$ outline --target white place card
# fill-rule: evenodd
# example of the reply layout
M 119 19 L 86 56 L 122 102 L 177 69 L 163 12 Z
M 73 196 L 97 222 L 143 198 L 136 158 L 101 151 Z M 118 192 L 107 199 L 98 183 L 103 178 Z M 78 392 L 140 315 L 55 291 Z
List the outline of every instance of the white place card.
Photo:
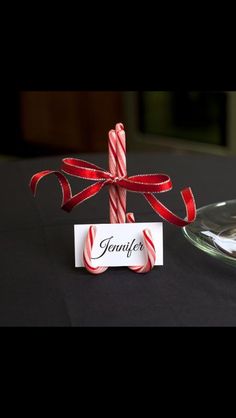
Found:
M 92 259 L 91 263 L 92 267 L 103 266 L 136 266 L 143 265 L 147 259 L 146 249 L 144 244 L 142 231 L 147 228 L 151 231 L 152 237 L 156 252 L 156 261 L 155 265 L 163 265 L 163 223 L 159 222 L 157 223 L 135 223 L 113 224 L 94 224 L 96 227 L 96 235 L 92 251 Z M 75 267 L 84 267 L 83 258 L 83 251 L 87 234 L 91 224 L 87 225 L 74 225 L 75 253 Z

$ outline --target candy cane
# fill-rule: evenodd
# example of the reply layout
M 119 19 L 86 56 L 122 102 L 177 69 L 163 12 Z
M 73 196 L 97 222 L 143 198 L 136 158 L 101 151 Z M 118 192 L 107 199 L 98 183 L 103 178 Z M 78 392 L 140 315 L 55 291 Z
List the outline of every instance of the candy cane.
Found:
M 117 143 L 116 147 L 117 155 L 117 176 L 119 177 L 123 177 L 127 176 L 126 157 L 126 138 L 123 124 L 119 123 L 117 123 L 115 129 L 116 127 Z M 124 188 L 118 187 L 117 190 L 117 211 L 118 223 L 125 223 L 126 217 L 126 191 Z
M 109 163 L 109 170 L 111 174 L 116 176 L 117 162 L 117 155 L 116 148 L 117 138 L 115 130 L 110 130 L 109 134 L 108 135 L 108 141 Z M 109 188 L 109 207 L 110 219 L 110 223 L 118 223 L 117 210 L 117 187 L 114 185 L 110 185 Z
M 155 246 L 154 246 L 151 233 L 149 229 L 145 229 L 144 228 L 143 233 L 144 244 L 147 251 L 147 263 L 142 266 L 129 266 L 129 269 L 136 272 L 137 273 L 145 273 L 150 271 L 155 265 L 156 257 Z M 135 221 L 134 214 L 132 213 L 127 213 L 126 218 L 127 222 L 130 223 L 134 223 Z
M 108 267 L 93 267 L 91 264 L 91 257 L 92 249 L 94 242 L 96 234 L 96 227 L 94 226 L 90 226 L 89 229 L 88 233 L 86 237 L 85 244 L 83 252 L 83 256 L 84 266 L 90 273 L 95 274 L 100 274 L 106 271 Z

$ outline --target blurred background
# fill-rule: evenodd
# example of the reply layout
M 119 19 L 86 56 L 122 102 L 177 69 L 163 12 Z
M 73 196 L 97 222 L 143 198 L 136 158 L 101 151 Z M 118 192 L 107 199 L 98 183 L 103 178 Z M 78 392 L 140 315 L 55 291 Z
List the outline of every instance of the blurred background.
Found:
M 165 151 L 179 153 L 208 153 L 224 155 L 236 155 L 236 92 L 198 92 L 146 91 L 142 92 L 102 91 L 22 91 L 16 93 L 11 104 L 10 118 L 5 121 L 7 136 L 0 144 L 0 159 L 25 158 L 30 158 L 49 155 L 59 155 L 71 153 L 107 152 L 107 133 L 118 122 L 124 122 L 127 138 L 127 148 L 131 151 Z

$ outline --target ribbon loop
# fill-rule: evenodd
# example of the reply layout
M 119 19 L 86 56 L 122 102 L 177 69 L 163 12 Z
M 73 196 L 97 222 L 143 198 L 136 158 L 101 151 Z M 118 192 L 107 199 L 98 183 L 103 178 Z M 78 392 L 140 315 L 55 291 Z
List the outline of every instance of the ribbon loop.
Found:
M 111 179 L 113 176 L 107 171 L 96 165 L 80 159 L 72 158 L 66 158 L 62 160 L 61 170 L 63 171 L 63 172 L 76 177 L 83 178 L 89 180 L 102 180 Z
M 119 179 L 117 183 L 121 187 L 129 191 L 140 193 L 159 193 L 168 191 L 172 189 L 172 184 L 171 180 L 169 176 L 164 174 L 141 174 Z

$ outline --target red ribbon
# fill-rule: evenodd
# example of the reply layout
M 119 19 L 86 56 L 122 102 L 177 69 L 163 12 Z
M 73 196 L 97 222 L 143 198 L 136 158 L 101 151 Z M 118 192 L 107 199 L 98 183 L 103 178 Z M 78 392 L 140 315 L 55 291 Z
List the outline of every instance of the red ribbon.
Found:
M 127 176 L 120 178 L 114 176 L 109 172 L 91 163 L 75 158 L 64 158 L 62 162 L 61 170 L 65 173 L 75 177 L 97 181 L 73 196 L 69 182 L 65 176 L 59 171 L 46 170 L 35 174 L 30 181 L 30 187 L 34 195 L 36 194 L 38 182 L 47 175 L 53 174 L 57 177 L 62 190 L 62 209 L 69 212 L 76 206 L 99 193 L 104 186 L 114 184 L 129 191 L 140 193 L 144 196 L 155 212 L 167 221 L 177 226 L 182 227 L 194 221 L 196 217 L 196 207 L 194 198 L 190 186 L 180 192 L 186 209 L 186 218 L 182 219 L 173 213 L 158 200 L 153 194 L 170 191 L 172 188 L 172 183 L 170 177 L 165 174 L 144 174 L 131 176 Z

